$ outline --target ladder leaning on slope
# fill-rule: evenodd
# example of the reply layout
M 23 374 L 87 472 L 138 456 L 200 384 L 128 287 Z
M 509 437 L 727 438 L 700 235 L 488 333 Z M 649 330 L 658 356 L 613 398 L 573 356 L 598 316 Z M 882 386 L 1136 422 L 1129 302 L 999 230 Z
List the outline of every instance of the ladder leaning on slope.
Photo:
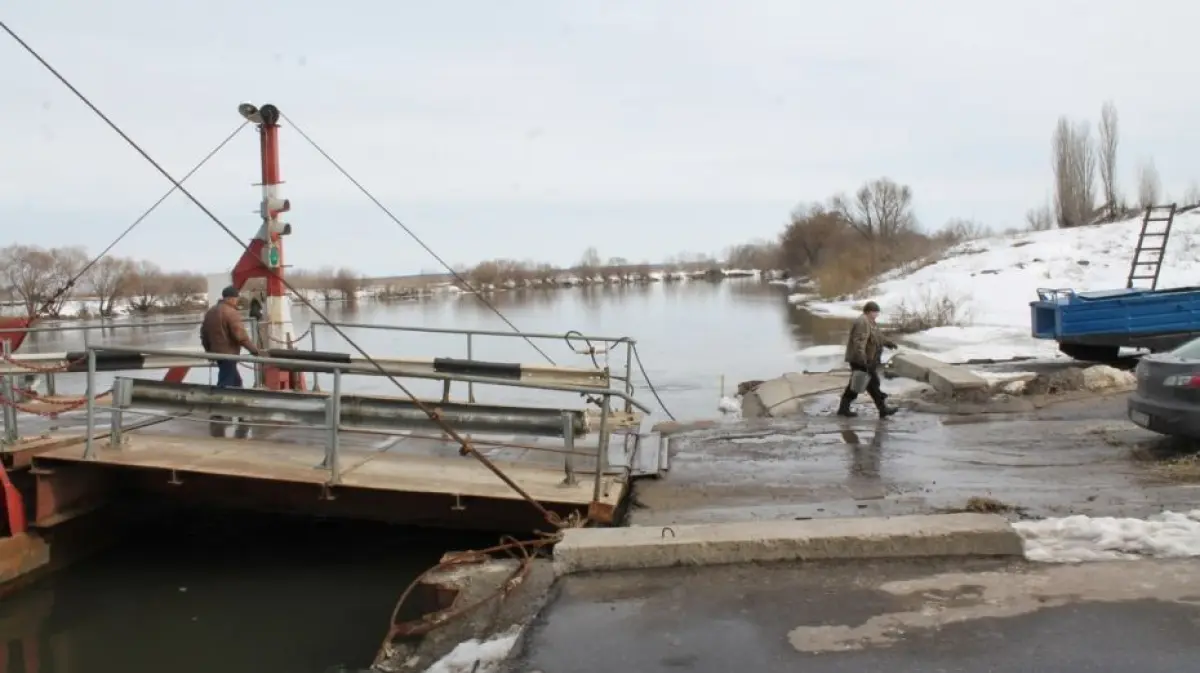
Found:
M 1134 289 L 1136 281 L 1149 282 L 1149 287 L 1144 288 L 1152 291 L 1156 289 L 1170 232 L 1177 209 L 1176 203 L 1160 206 L 1146 206 L 1140 234 L 1133 258 L 1127 283 L 1127 289 Z M 1162 224 L 1161 229 L 1153 230 L 1151 224 Z M 1149 267 L 1142 270 L 1138 267 Z

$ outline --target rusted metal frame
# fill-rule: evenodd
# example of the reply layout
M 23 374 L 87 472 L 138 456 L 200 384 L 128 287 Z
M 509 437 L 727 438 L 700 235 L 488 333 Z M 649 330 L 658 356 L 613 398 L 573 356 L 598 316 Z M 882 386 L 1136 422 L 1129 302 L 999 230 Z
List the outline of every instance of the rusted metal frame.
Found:
M 39 463 L 33 469 L 35 481 L 35 503 L 32 526 L 43 528 L 50 527 L 89 512 L 105 504 L 112 485 L 108 473 L 86 464 L 69 465 L 55 464 L 48 468 Z

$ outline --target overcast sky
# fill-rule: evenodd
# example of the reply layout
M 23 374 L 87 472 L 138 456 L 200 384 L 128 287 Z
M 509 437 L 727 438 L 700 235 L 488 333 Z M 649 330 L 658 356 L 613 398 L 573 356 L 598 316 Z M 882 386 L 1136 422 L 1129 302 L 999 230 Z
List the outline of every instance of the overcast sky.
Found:
M 961 216 L 998 228 L 1019 225 L 1026 210 L 1050 196 L 1049 139 L 1059 114 L 1095 120 L 1106 98 L 1121 112 L 1121 183 L 1132 192 L 1137 163 L 1153 155 L 1168 192 L 1178 196 L 1200 175 L 1196 39 L 1200 6 L 1174 0 L 1007 0 L 845 0 L 835 3 L 800 0 L 377 0 L 187 0 L 5 0 L 0 16 L 178 178 L 238 124 L 238 102 L 275 103 L 442 255 L 454 263 L 509 256 L 570 265 L 592 244 L 604 255 L 651 261 L 686 251 L 715 253 L 739 241 L 776 236 L 792 207 L 885 175 L 913 186 L 919 219 L 929 228 Z M 171 186 L 5 34 L 0 41 L 0 224 L 6 241 L 101 248 Z M 293 200 L 289 262 L 302 266 L 349 265 L 374 275 L 432 270 L 437 264 L 287 127 L 282 134 L 283 194 Z M 175 195 L 115 252 L 207 272 L 231 265 L 238 249 L 184 197 Z M 188 183 L 207 206 L 245 237 L 257 230 L 257 140 L 249 128 Z

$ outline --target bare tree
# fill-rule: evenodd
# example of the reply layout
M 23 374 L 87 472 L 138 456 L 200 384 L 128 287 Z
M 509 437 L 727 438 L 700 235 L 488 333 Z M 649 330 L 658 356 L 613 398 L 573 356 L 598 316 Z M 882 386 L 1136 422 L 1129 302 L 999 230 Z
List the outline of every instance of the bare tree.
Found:
M 1200 186 L 1197 182 L 1193 181 L 1189 185 L 1183 196 L 1183 207 L 1195 206 L 1200 204 Z
M 1099 167 L 1107 212 L 1109 220 L 1114 220 L 1118 217 L 1119 203 L 1120 199 L 1117 190 L 1116 181 L 1117 152 L 1119 139 L 1118 122 L 1118 114 L 1114 104 L 1109 100 L 1102 107 L 1097 149 L 1099 157 Z
M 819 204 L 808 206 L 802 206 L 793 211 L 790 222 L 780 237 L 780 253 L 781 263 L 789 272 L 799 274 L 809 274 L 826 260 L 827 252 L 831 250 L 853 232 L 846 220 L 837 212 L 829 210 Z
M 865 184 L 857 191 L 852 201 L 841 195 L 833 198 L 831 209 L 840 215 L 852 228 L 869 241 L 887 241 L 914 230 L 916 226 L 916 219 L 912 209 L 912 191 L 908 185 L 900 185 L 885 177 Z
M 334 275 L 332 284 L 334 289 L 339 293 L 344 301 L 352 303 L 356 301 L 358 292 L 363 287 L 363 281 L 362 277 L 351 269 L 347 268 L 340 268 Z
M 197 303 L 199 297 L 205 295 L 207 287 L 206 279 L 199 274 L 184 272 L 163 274 L 161 289 L 162 302 L 166 308 L 178 310 L 187 308 L 192 305 Z
M 88 260 L 86 250 L 80 246 L 50 249 L 49 253 L 52 260 L 53 293 L 49 299 L 53 299 L 46 307 L 47 313 L 55 318 L 60 316 L 66 302 L 73 296 L 70 285 L 77 281 Z
M 990 233 L 989 228 L 978 222 L 963 218 L 955 218 L 948 221 L 938 234 L 944 243 L 948 245 L 984 238 Z
M 35 246 L 13 245 L 0 250 L 0 262 L 4 279 L 13 294 L 21 301 L 27 315 L 34 316 L 55 289 L 54 259 L 50 252 Z
M 133 262 L 123 259 L 109 256 L 105 256 L 94 265 L 88 275 L 87 282 L 88 288 L 96 297 L 99 304 L 98 309 L 101 316 L 111 316 L 113 311 L 115 302 L 124 295 L 128 288 L 130 276 L 134 268 Z
M 160 267 L 156 264 L 146 260 L 135 263 L 128 277 L 129 300 L 131 308 L 142 313 L 149 313 L 158 306 L 166 289 L 166 276 Z
M 1138 176 L 1138 205 L 1144 209 L 1158 204 L 1161 197 L 1161 183 L 1153 158 L 1147 160 L 1139 167 Z
M 584 282 L 591 282 L 599 271 L 602 266 L 602 260 L 596 248 L 590 247 L 585 250 L 580 262 L 574 270 L 577 276 Z
M 1096 157 L 1092 150 L 1088 125 L 1085 121 L 1073 124 L 1065 117 L 1060 117 L 1053 138 L 1053 165 L 1055 180 L 1055 201 L 1059 226 L 1065 228 L 1080 226 L 1091 222 L 1094 210 Z
M 1054 217 L 1052 208 L 1048 203 L 1043 206 L 1029 210 L 1026 214 L 1026 228 L 1030 231 L 1045 231 L 1054 228 Z

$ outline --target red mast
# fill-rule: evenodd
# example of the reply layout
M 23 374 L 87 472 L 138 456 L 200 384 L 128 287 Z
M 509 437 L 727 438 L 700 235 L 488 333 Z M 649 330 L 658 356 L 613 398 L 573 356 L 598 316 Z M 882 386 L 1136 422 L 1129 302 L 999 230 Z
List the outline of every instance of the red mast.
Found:
M 266 286 L 265 309 L 259 323 L 258 341 L 264 349 L 291 349 L 296 336 L 291 317 L 289 296 L 281 279 L 284 273 L 283 237 L 291 233 L 291 225 L 280 221 L 280 214 L 290 211 L 290 201 L 278 197 L 278 186 L 282 184 L 279 163 L 279 127 L 280 112 L 276 106 L 267 103 L 260 108 L 244 102 L 237 109 L 243 117 L 257 126 L 260 138 L 261 179 L 262 199 L 260 210 L 262 225 L 231 272 L 231 284 L 240 291 L 251 278 L 264 278 Z M 274 390 L 305 390 L 303 374 L 284 371 L 274 367 L 262 366 L 264 386 Z M 186 373 L 185 369 L 168 371 L 167 380 L 181 381 Z

